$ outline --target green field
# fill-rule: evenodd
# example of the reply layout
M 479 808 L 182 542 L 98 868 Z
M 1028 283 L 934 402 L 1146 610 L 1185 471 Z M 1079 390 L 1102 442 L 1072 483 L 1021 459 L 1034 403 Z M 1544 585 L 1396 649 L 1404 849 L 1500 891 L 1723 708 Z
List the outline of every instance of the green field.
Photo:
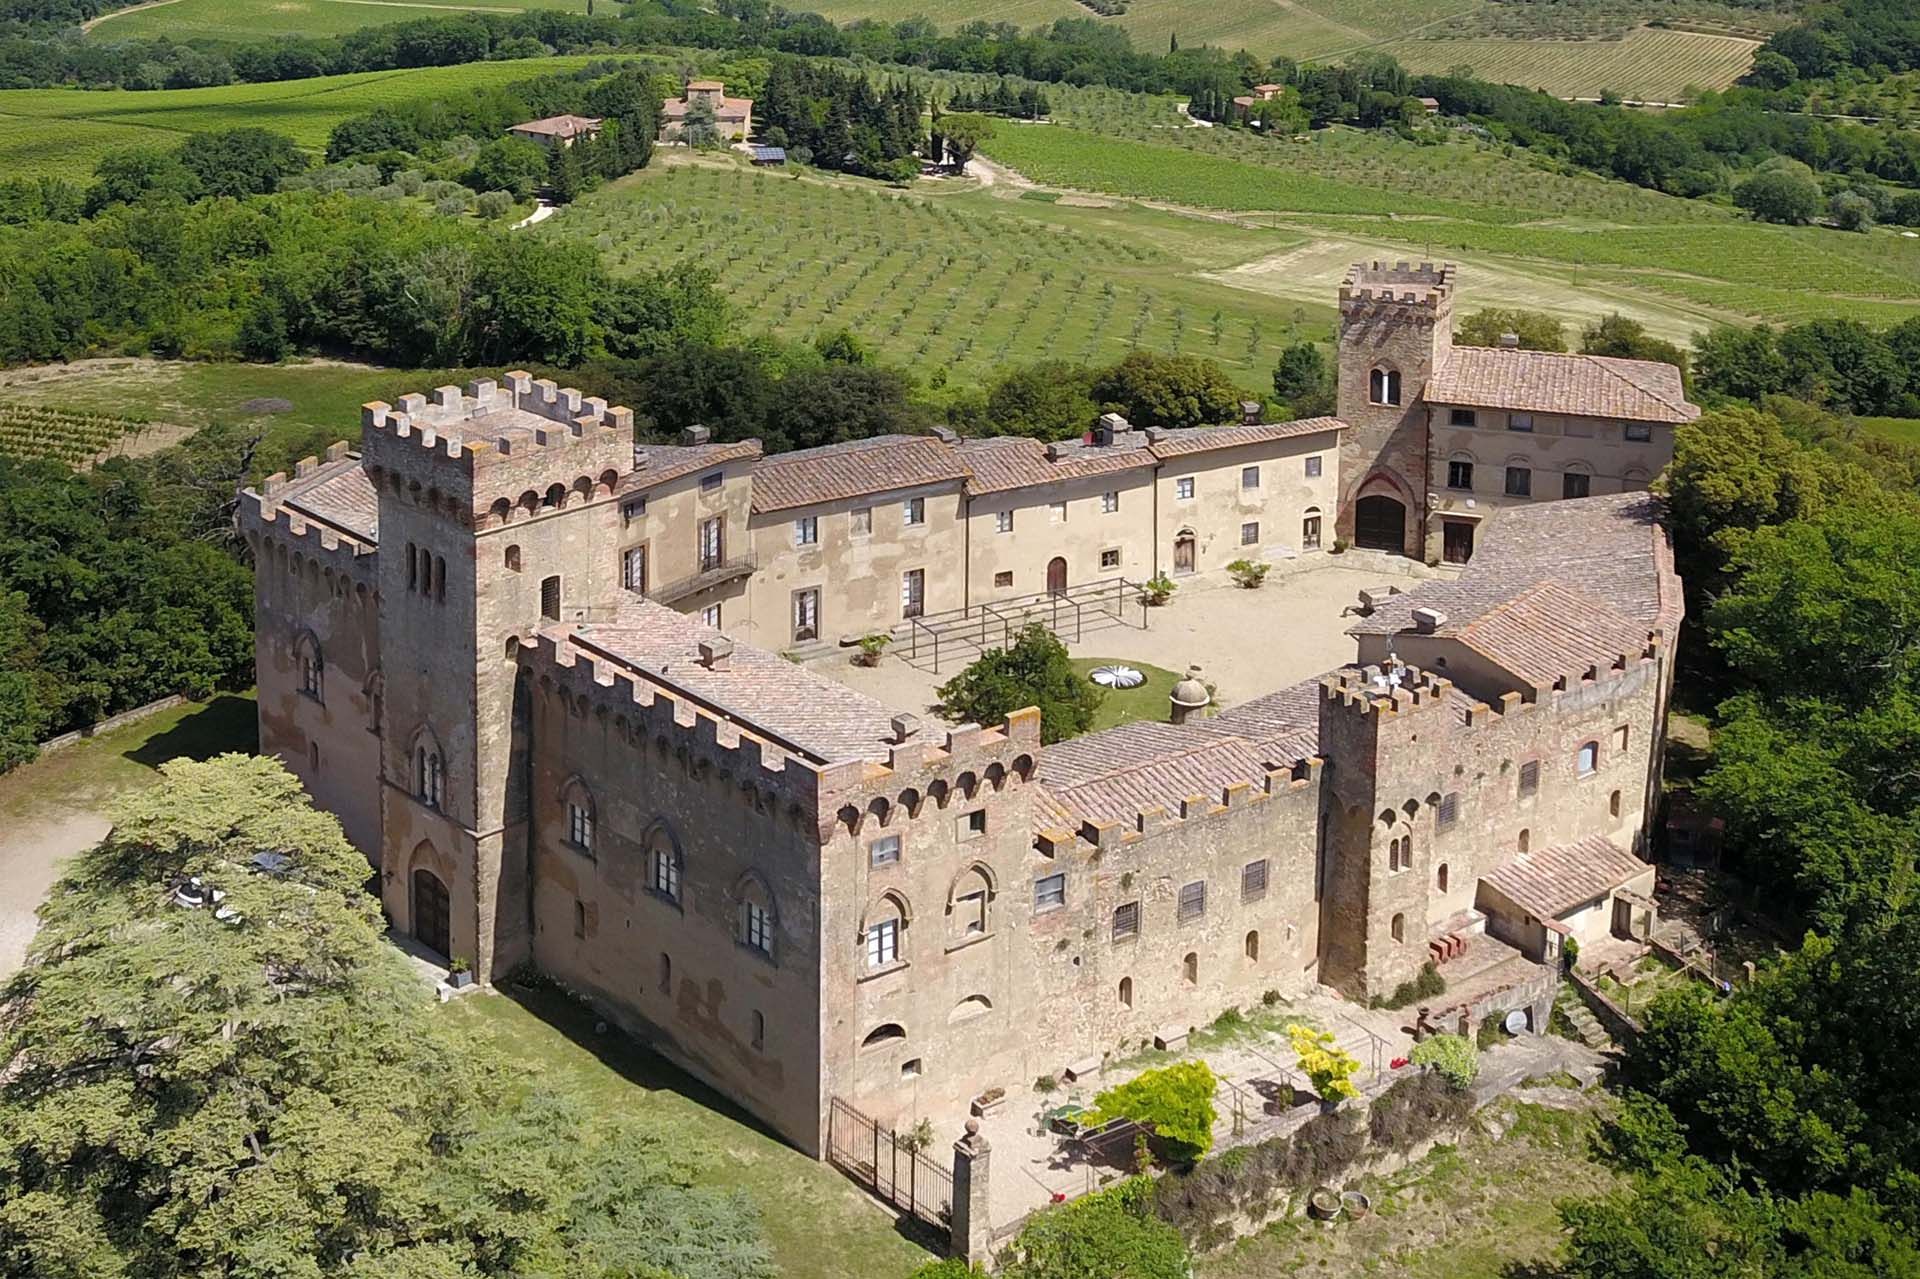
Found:
M 1485 80 L 1540 88 L 1562 97 L 1596 97 L 1611 89 L 1630 99 L 1666 102 L 1682 100 L 1689 88 L 1725 89 L 1749 69 L 1760 41 L 1741 37 L 1639 27 L 1620 40 L 1419 39 L 1394 42 L 1381 47 L 1415 73 L 1442 74 L 1463 65 Z
M 586 12 L 586 0 L 475 0 L 470 4 L 453 0 L 168 0 L 152 6 L 105 15 L 87 27 L 95 39 L 200 38 L 234 41 L 250 41 L 290 35 L 323 36 L 343 34 L 364 27 L 465 12 L 509 13 L 538 8 Z

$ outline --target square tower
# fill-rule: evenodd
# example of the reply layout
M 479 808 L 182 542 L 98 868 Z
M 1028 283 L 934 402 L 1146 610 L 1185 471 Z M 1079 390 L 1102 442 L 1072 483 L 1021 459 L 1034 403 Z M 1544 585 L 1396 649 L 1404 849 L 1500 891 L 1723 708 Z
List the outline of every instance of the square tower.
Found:
M 1342 444 L 1342 495 L 1336 530 L 1350 544 L 1415 555 L 1424 543 L 1420 534 L 1427 494 L 1425 390 L 1430 378 L 1448 359 L 1452 347 L 1454 264 L 1354 264 L 1341 287 L 1339 303 L 1337 415 L 1350 426 Z

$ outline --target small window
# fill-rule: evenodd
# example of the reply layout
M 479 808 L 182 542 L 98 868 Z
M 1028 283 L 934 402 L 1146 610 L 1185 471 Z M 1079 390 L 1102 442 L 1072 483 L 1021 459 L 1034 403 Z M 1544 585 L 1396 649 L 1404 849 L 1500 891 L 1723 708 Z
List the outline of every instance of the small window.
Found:
M 853 508 L 849 513 L 849 531 L 851 536 L 857 537 L 870 536 L 872 531 L 872 509 L 869 507 Z
M 1449 421 L 1451 426 L 1472 428 L 1476 426 L 1476 415 L 1475 410 L 1468 408 L 1454 408 L 1450 409 Z
M 1118 941 L 1138 936 L 1140 914 L 1139 903 L 1136 901 L 1122 904 L 1114 909 L 1112 921 L 1112 939 Z
M 1052 523 L 1065 523 L 1068 518 L 1068 504 L 1064 501 L 1056 501 L 1049 504 L 1049 518 Z
M 1610 744 L 1615 753 L 1622 753 L 1626 751 L 1629 739 L 1629 725 L 1619 725 L 1612 731 Z
M 816 516 L 807 516 L 795 520 L 793 530 L 794 543 L 795 547 L 818 545 L 818 520 Z
M 1102 513 L 1110 514 L 1118 512 L 1120 504 L 1120 495 L 1118 491 L 1103 492 L 1101 499 L 1101 507 Z
M 904 500 L 902 507 L 903 517 L 903 525 L 908 526 L 919 526 L 925 524 L 925 499 L 921 497 L 912 497 Z
M 623 584 L 625 589 L 636 594 L 645 594 L 648 588 L 648 560 L 647 547 L 643 545 L 627 549 L 623 554 L 622 567 Z
M 585 938 L 587 930 L 587 914 L 584 902 L 577 899 L 573 902 L 574 910 L 574 935 L 578 938 Z
M 324 662 L 317 646 L 310 639 L 303 642 L 300 658 L 301 684 L 302 692 L 317 701 L 323 701 Z
M 1449 878 L 1449 869 L 1447 864 L 1443 862 L 1436 867 L 1436 890 L 1444 894 L 1448 890 Z
M 1396 942 L 1403 942 L 1405 938 L 1405 914 L 1397 913 L 1391 918 L 1390 929 L 1392 939 Z
M 1120 567 L 1120 551 L 1116 549 L 1105 549 L 1100 552 L 1100 565 L 1102 569 L 1116 569 Z
M 1448 463 L 1447 486 L 1452 489 L 1470 491 L 1473 487 L 1474 463 L 1470 461 L 1454 460 Z
M 416 796 L 428 806 L 437 809 L 442 805 L 443 769 L 441 758 L 437 751 L 421 748 L 416 755 Z
M 1014 583 L 1014 574 L 1010 571 L 1000 571 L 995 573 L 993 585 L 997 588 L 1011 588 Z
M 561 579 L 558 575 L 545 578 L 541 586 L 541 610 L 544 617 L 550 620 L 559 620 L 561 613 Z
M 1629 442 L 1649 442 L 1652 438 L 1652 424 L 1644 422 L 1629 422 L 1624 424 L 1623 432 L 1625 440 Z
M 1180 500 L 1188 500 L 1193 498 L 1195 494 L 1195 480 L 1191 477 L 1181 477 L 1176 479 L 1175 485 L 1176 489 L 1176 498 Z
M 1539 788 L 1540 765 L 1539 760 L 1529 760 L 1521 764 L 1518 776 L 1518 795 L 1525 796 L 1535 794 Z
M 895 834 L 881 837 L 869 843 L 870 866 L 880 866 L 898 863 L 901 855 L 901 837 Z
M 1456 791 L 1442 797 L 1437 807 L 1436 818 L 1436 825 L 1443 829 L 1451 827 L 1457 822 L 1460 796 Z
M 1204 916 L 1206 907 L 1206 881 L 1194 881 L 1182 886 L 1178 893 L 1177 916 L 1178 921 L 1184 923 Z
M 522 557 L 521 548 L 517 545 L 510 545 L 505 548 L 503 561 L 506 570 L 519 573 L 522 569 Z
M 653 892 L 672 901 L 678 902 L 680 885 L 680 871 L 677 855 L 671 847 L 663 845 L 655 848 L 651 854 L 650 885 Z
M 702 624 L 711 629 L 719 629 L 722 625 L 722 605 L 717 602 L 703 608 L 701 612 Z
M 1622 806 L 1622 792 L 1617 789 L 1611 792 L 1609 799 L 1609 813 L 1611 817 L 1617 819 L 1621 816 Z
M 1505 494 L 1514 497 L 1527 497 L 1531 495 L 1531 470 L 1525 467 L 1507 466 L 1505 473 Z
M 1579 776 L 1589 776 L 1597 772 L 1598 754 L 1598 745 L 1592 741 L 1579 746 L 1576 756 L 1576 771 Z
M 751 1047 L 758 1052 L 765 1049 L 766 1022 L 764 1014 L 758 1010 L 754 1010 L 751 1015 Z
M 888 1023 L 877 1027 L 866 1035 L 862 1042 L 862 1048 L 872 1048 L 891 1043 L 904 1041 L 907 1037 L 904 1028 L 896 1023 Z
M 1317 454 L 1304 458 L 1304 473 L 1307 478 L 1320 478 L 1323 473 L 1323 458 Z
M 748 947 L 764 955 L 772 955 L 771 915 L 765 905 L 757 901 L 747 900 L 742 903 L 741 918 L 741 941 Z
M 568 803 L 568 841 L 573 847 L 585 851 L 592 851 L 594 836 L 594 819 L 592 811 L 581 799 L 576 798 Z
M 1246 959 L 1250 962 L 1257 962 L 1260 957 L 1260 940 L 1258 931 L 1249 931 L 1245 936 L 1243 943 L 1243 951 Z
M 877 970 L 899 962 L 899 921 L 896 917 L 877 921 L 869 926 L 866 936 L 866 963 L 869 970 Z
M 959 838 L 964 841 L 977 839 L 985 835 L 987 830 L 987 814 L 984 808 L 966 813 L 959 818 L 957 824 L 957 833 Z
M 673 972 L 673 965 L 670 955 L 664 952 L 659 956 L 658 975 L 658 985 L 661 992 L 670 994 L 672 990 Z
M 1254 901 L 1263 898 L 1266 894 L 1268 886 L 1268 863 L 1266 859 L 1259 859 L 1248 863 L 1243 867 L 1242 882 L 1242 901 Z
M 721 567 L 725 561 L 725 546 L 726 540 L 724 516 L 713 516 L 700 521 L 697 529 L 698 563 L 700 572 L 707 572 Z
M 1526 413 L 1514 413 L 1509 415 L 1508 430 L 1516 432 L 1531 433 L 1534 429 L 1534 419 L 1532 414 Z
M 311 770 L 317 771 L 320 766 L 320 749 L 317 741 L 309 741 L 309 765 Z
M 701 476 L 700 485 L 703 492 L 710 492 L 721 488 L 724 478 L 722 472 L 717 471 Z
M 647 498 L 643 495 L 634 497 L 623 503 L 621 508 L 624 523 L 629 524 L 645 516 L 647 512 Z
M 1034 881 L 1035 907 L 1036 911 L 1045 911 L 1063 907 L 1065 903 L 1065 876 L 1063 872 L 1039 878 Z
M 1524 854 L 1530 852 L 1530 829 L 1522 828 L 1518 834 L 1516 842 L 1518 852 Z
M 1369 391 L 1372 404 L 1388 406 L 1398 406 L 1401 402 L 1401 374 L 1397 371 L 1378 368 L 1371 371 Z
M 997 533 L 1004 534 L 1009 534 L 1013 531 L 1014 517 L 1013 510 L 995 512 L 995 528 Z
M 918 1078 L 923 1072 L 923 1066 L 922 1059 L 916 1058 L 903 1062 L 900 1069 L 901 1077 L 906 1078 Z
M 1322 541 L 1322 517 L 1316 514 L 1305 517 L 1302 523 L 1302 549 L 1307 550 L 1321 549 Z
M 1260 485 L 1260 468 L 1256 466 L 1247 466 L 1242 468 L 1241 475 L 1241 489 L 1246 490 L 1258 489 Z
M 444 557 L 436 556 L 434 564 L 434 594 L 436 602 L 444 603 L 446 596 L 446 570 Z
M 1584 473 L 1566 471 L 1563 475 L 1563 498 L 1574 499 L 1589 497 L 1591 490 L 1591 476 Z
M 1192 985 L 1197 984 L 1199 966 L 1197 952 L 1188 952 L 1184 957 L 1182 963 L 1183 978 L 1187 984 Z
M 1257 545 L 1260 539 L 1259 522 L 1246 522 L 1241 525 L 1240 534 L 1240 545 L 1245 546 Z
M 1133 983 L 1130 976 L 1121 979 L 1118 985 L 1118 1000 L 1121 1006 L 1130 1009 L 1133 1005 Z

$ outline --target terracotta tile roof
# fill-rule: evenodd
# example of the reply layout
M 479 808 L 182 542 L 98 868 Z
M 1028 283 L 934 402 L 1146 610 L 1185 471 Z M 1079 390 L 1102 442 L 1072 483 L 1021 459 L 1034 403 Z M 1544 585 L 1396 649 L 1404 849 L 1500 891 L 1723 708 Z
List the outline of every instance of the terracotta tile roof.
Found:
M 746 98 L 732 98 L 723 96 L 715 108 L 715 119 L 725 121 L 743 120 L 749 115 L 753 100 Z M 680 120 L 686 115 L 689 105 L 688 98 L 667 99 L 663 104 L 662 115 L 669 120 Z
M 702 79 L 698 80 L 690 80 L 686 87 L 689 92 L 702 90 L 711 91 L 724 91 L 725 85 L 723 80 L 713 79 Z
M 764 650 L 737 642 L 725 670 L 711 670 L 698 661 L 698 643 L 724 634 L 668 607 L 634 597 L 623 602 L 612 620 L 551 626 L 543 632 L 664 687 L 689 693 L 741 727 L 818 763 L 858 760 L 885 761 L 896 711 L 856 690 Z
M 652 487 L 730 461 L 758 458 L 763 454 L 760 440 L 751 439 L 744 441 L 695 445 L 636 444 L 634 449 L 636 473 L 628 483 L 634 488 Z
M 377 492 L 355 453 L 341 460 L 322 464 L 308 475 L 291 481 L 274 495 L 274 502 L 370 546 L 378 543 L 378 503 Z
M 1427 384 L 1423 397 L 1430 402 L 1520 411 L 1578 415 L 1673 424 L 1692 422 L 1702 411 L 1687 401 L 1678 369 L 1669 364 L 1580 354 L 1566 354 L 1498 348 L 1455 347 Z
M 1116 443 L 1099 447 L 1070 442 L 1056 446 L 1057 460 L 1048 459 L 1046 444 L 1031 438 L 1014 436 L 968 439 L 958 444 L 959 456 L 972 474 L 967 486 L 970 494 L 992 493 L 1129 470 L 1152 468 L 1156 460 L 1141 433 L 1129 432 Z
M 1463 625 L 1442 625 L 1435 634 L 1455 638 L 1503 669 L 1539 689 L 1550 688 L 1560 677 L 1576 678 L 1589 668 L 1606 669 L 1622 656 L 1638 654 L 1648 644 L 1648 627 L 1623 617 L 1592 596 L 1551 580 L 1530 586 Z
M 970 473 L 955 448 L 934 437 L 888 435 L 764 457 L 753 469 L 753 512 L 773 512 L 840 500 L 963 480 Z
M 1651 869 L 1650 864 L 1643 862 L 1602 835 L 1590 835 L 1572 843 L 1522 855 L 1484 877 L 1484 881 L 1540 920 L 1553 920 L 1625 884 Z
M 564 114 L 516 124 L 510 127 L 509 132 L 518 133 L 528 133 L 561 138 L 569 138 L 590 133 L 599 129 L 604 121 L 600 118 Z
M 1206 451 L 1263 443 L 1318 433 L 1345 430 L 1348 425 L 1337 418 L 1322 417 L 1279 423 L 1170 429 L 1157 431 L 1150 447 L 1156 456 L 1162 459 Z

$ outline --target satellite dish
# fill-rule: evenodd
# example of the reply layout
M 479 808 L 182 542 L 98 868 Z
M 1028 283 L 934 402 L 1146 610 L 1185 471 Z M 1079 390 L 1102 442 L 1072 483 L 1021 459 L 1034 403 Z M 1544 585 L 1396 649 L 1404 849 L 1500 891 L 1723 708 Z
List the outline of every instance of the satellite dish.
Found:
M 1509 1012 L 1505 1017 L 1503 1025 L 1506 1032 L 1511 1036 L 1518 1036 L 1526 1032 L 1529 1028 L 1529 1015 L 1525 1009 L 1516 1009 Z
M 1143 672 L 1133 667 L 1117 664 L 1095 667 L 1089 674 L 1089 678 L 1094 682 L 1105 687 L 1117 689 L 1129 689 L 1138 687 L 1144 683 L 1146 678 Z

